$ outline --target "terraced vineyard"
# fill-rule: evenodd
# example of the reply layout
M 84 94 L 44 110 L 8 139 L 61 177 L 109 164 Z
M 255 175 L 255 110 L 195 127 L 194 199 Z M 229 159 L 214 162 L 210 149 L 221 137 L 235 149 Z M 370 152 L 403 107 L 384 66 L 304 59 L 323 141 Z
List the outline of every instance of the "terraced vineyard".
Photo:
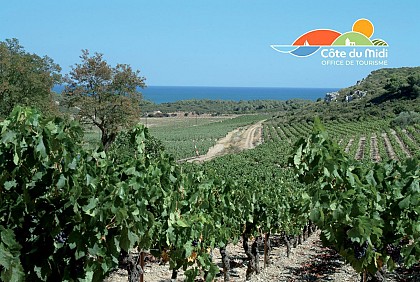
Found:
M 412 157 L 418 157 L 420 154 L 420 130 L 418 125 L 410 126 L 405 129 L 398 127 L 390 128 L 388 120 L 352 121 L 341 119 L 325 124 L 328 133 L 340 146 L 344 148 L 345 152 L 352 156 L 357 160 L 378 162 L 385 161 L 390 159 L 401 160 Z M 263 134 L 265 142 L 273 142 L 280 141 L 292 144 L 299 138 L 306 136 L 311 132 L 313 126 L 311 122 L 285 123 L 275 119 L 265 122 L 264 127 Z

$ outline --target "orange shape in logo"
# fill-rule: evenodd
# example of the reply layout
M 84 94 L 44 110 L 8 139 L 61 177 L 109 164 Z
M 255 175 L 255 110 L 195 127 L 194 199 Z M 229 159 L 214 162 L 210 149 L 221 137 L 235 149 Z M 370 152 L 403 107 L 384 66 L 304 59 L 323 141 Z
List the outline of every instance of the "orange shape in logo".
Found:
M 359 19 L 353 24 L 352 31 L 361 33 L 365 35 L 365 36 L 369 38 L 373 35 L 374 31 L 374 27 L 372 23 L 369 20 L 365 19 Z
M 316 29 L 318 30 L 313 30 L 306 33 L 301 36 L 297 39 L 295 41 L 292 45 L 297 46 L 303 46 L 307 45 L 318 46 L 330 46 L 335 40 L 337 38 L 342 34 L 338 32 L 333 30 L 327 29 Z

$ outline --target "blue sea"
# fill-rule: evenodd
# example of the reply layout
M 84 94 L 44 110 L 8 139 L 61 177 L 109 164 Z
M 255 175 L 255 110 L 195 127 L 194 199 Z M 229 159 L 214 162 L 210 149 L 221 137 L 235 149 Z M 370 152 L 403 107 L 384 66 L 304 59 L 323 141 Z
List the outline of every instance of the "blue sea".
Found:
M 141 90 L 143 94 L 144 99 L 152 101 L 156 103 L 172 102 L 180 100 L 199 99 L 222 100 L 231 100 L 235 101 L 246 100 L 278 100 L 301 99 L 311 100 L 315 101 L 319 98 L 324 98 L 326 93 L 340 90 L 336 88 L 295 88 L 273 87 L 215 87 L 171 86 L 150 86 Z
M 326 93 L 340 90 L 337 88 L 297 88 L 275 87 L 213 87 L 191 86 L 149 86 L 141 90 L 144 99 L 157 103 L 173 102 L 181 100 L 199 99 L 222 100 L 231 100 L 235 101 L 246 100 L 278 100 L 301 99 L 311 100 L 315 101 L 319 98 L 324 98 Z M 57 85 L 52 89 L 57 92 L 61 92 L 64 86 Z

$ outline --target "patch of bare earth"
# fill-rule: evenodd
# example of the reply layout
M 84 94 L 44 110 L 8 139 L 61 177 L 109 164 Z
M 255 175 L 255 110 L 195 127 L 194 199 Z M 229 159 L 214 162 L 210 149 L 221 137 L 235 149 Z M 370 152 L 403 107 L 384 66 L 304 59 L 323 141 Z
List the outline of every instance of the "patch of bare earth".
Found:
M 300 245 L 292 249 L 288 258 L 286 254 L 286 247 L 276 236 L 272 236 L 272 249 L 269 258 L 271 263 L 264 267 L 264 250 L 259 250 L 259 260 L 260 270 L 258 274 L 253 274 L 249 281 L 254 282 L 286 282 L 321 281 L 344 282 L 356 282 L 360 281 L 360 275 L 356 273 L 352 267 L 344 262 L 342 258 L 333 250 L 329 248 L 323 247 L 319 238 L 320 230 L 310 236 Z M 172 272 L 167 264 L 161 264 L 151 256 L 146 255 L 144 282 L 177 282 L 184 281 L 185 277 L 182 270 L 179 271 L 176 279 L 171 279 Z M 235 245 L 231 244 L 227 246 L 227 252 L 230 258 L 230 281 L 235 282 L 246 282 L 247 258 L 242 247 L 242 242 Z M 386 274 L 387 282 L 420 282 L 420 265 L 416 265 L 410 269 L 398 268 L 395 272 Z M 124 282 L 128 281 L 127 271 L 122 269 L 118 269 L 107 278 L 104 282 Z M 220 253 L 218 250 L 213 250 L 213 261 L 218 265 L 220 272 L 217 276 L 214 282 L 220 282 L 224 281 L 223 271 Z M 194 281 L 204 281 L 203 275 Z
M 398 158 L 395 153 L 388 137 L 386 133 L 382 133 L 381 136 L 383 137 L 385 145 L 386 150 L 389 158 L 392 159 L 397 160 Z
M 400 147 L 404 152 L 408 158 L 411 158 L 412 156 L 411 152 L 409 150 L 404 143 L 400 138 L 395 130 L 391 129 L 391 133 L 394 137 L 396 141 L 399 145 Z
M 378 162 L 382 159 L 381 158 L 379 154 L 379 151 L 378 146 L 377 139 L 376 135 L 372 135 L 371 137 L 371 141 L 370 152 L 371 160 L 374 162 Z
M 352 145 L 354 141 L 354 138 L 351 138 L 348 143 L 345 149 L 345 152 L 348 153 L 349 152 Z
M 271 254 L 271 259 L 273 263 L 269 266 L 261 271 L 260 274 L 256 275 L 251 278 L 251 282 L 262 281 L 332 281 L 355 282 L 360 280 L 359 276 L 350 266 L 345 264 L 339 255 L 334 251 L 328 248 L 323 247 L 319 237 L 319 230 L 300 245 L 293 249 L 289 257 L 286 256 L 286 251 L 284 245 L 274 249 Z
M 250 282 L 267 281 L 331 281 L 356 282 L 360 280 L 359 275 L 348 265 L 344 263 L 340 256 L 336 254 L 333 250 L 323 247 L 320 241 L 318 231 L 312 235 L 300 245 L 292 249 L 289 257 L 286 256 L 286 246 L 282 244 L 273 247 L 270 256 L 271 264 L 264 268 L 263 255 L 263 250 L 260 250 L 260 272 L 252 276 Z M 231 262 L 230 281 L 246 281 L 247 259 L 240 242 L 236 245 L 228 244 L 227 249 Z M 171 272 L 168 265 L 161 265 L 157 262 L 146 262 L 145 269 L 144 281 L 157 282 L 184 281 L 185 277 L 181 270 L 178 274 L 177 279 L 171 280 Z M 127 272 L 120 269 L 112 274 L 105 282 L 118 282 L 127 281 Z M 221 256 L 218 250 L 213 250 L 213 256 L 214 262 L 219 266 L 220 272 L 222 272 Z M 220 282 L 224 281 L 223 273 L 220 273 L 215 281 Z M 201 276 L 195 281 L 203 281 Z
M 366 137 L 360 137 L 357 151 L 355 157 L 356 160 L 360 160 L 364 158 L 364 154 L 366 141 Z
M 410 132 L 405 129 L 402 129 L 402 131 L 405 135 L 406 133 L 407 138 L 411 140 L 411 142 L 416 143 L 415 139 L 414 138 L 411 134 Z
M 217 141 L 217 142 L 214 146 L 210 148 L 206 154 L 196 157 L 187 159 L 184 161 L 191 162 L 202 162 L 210 160 L 218 156 L 221 156 L 226 154 L 238 152 L 247 149 L 252 149 L 257 145 L 261 143 L 262 137 L 262 123 L 265 121 L 260 121 L 250 126 L 236 129 L 230 132 L 224 137 Z

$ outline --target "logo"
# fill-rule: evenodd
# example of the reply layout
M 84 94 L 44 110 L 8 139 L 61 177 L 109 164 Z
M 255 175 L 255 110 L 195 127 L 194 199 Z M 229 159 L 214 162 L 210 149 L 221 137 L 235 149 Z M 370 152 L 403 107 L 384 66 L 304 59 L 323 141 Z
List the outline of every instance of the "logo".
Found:
M 351 31 L 343 33 L 330 29 L 320 29 L 312 30 L 302 35 L 293 42 L 292 45 L 270 45 L 273 49 L 279 52 L 289 54 L 298 57 L 307 57 L 312 55 L 321 49 L 321 55 L 323 59 L 368 59 L 368 61 L 379 58 L 383 61 L 375 60 L 375 63 L 364 62 L 369 65 L 388 64 L 383 59 L 388 57 L 387 42 L 380 38 L 371 39 L 374 32 L 374 25 L 367 19 L 362 18 L 355 21 Z M 349 62 L 345 61 L 347 65 L 353 65 L 354 61 Z M 323 65 L 328 64 L 323 61 Z M 341 63 L 344 64 L 343 60 Z M 330 62 L 329 64 L 334 64 Z

